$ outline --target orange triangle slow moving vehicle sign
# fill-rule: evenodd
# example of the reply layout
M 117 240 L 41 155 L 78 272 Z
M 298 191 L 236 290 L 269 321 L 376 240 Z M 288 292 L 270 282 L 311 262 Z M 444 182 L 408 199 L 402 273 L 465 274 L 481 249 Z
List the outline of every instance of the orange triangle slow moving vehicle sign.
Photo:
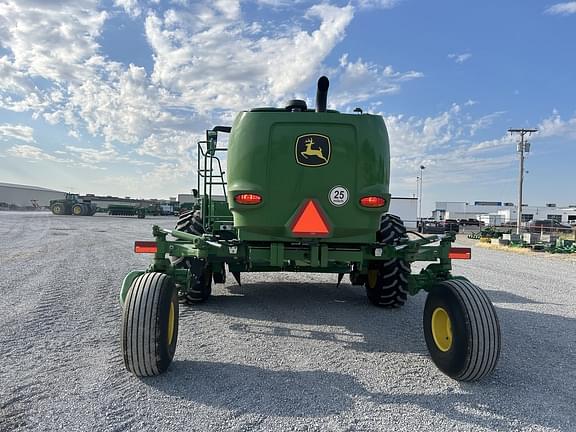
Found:
M 330 230 L 327 222 L 314 200 L 308 200 L 303 209 L 297 216 L 292 228 L 292 233 L 297 236 L 325 236 L 329 234 Z

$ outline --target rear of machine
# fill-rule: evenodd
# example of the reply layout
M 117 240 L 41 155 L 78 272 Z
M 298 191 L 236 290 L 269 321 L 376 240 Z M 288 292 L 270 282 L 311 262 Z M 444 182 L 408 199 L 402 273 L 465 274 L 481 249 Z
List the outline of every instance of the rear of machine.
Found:
M 228 202 L 240 240 L 292 242 L 300 238 L 320 238 L 327 243 L 365 243 L 374 241 L 381 214 L 387 210 L 389 201 L 389 148 L 386 128 L 380 116 L 285 110 L 281 111 L 260 109 L 239 114 L 232 127 L 228 153 Z M 300 217 L 306 218 L 298 225 Z
M 464 278 L 452 275 L 451 259 L 471 259 L 470 249 L 451 247 L 455 235 L 429 236 L 408 232 L 399 218 L 386 213 L 389 206 L 390 151 L 387 131 L 382 116 L 364 114 L 360 109 L 349 115 L 327 109 L 328 78 L 320 77 L 315 110 L 309 109 L 304 101 L 292 100 L 283 108 L 258 108 L 239 113 L 231 127 L 217 126 L 206 132 L 206 140 L 198 143 L 198 181 L 199 199 L 195 208 L 180 215 L 175 230 L 153 226 L 154 241 L 136 241 L 135 252 L 155 254 L 149 269 L 132 271 L 124 278 L 120 294 L 123 311 L 122 346 L 126 368 L 137 376 L 157 375 L 167 369 L 175 353 L 179 304 L 194 305 L 210 298 L 213 283 L 224 284 L 229 273 L 240 283 L 242 273 L 278 271 L 334 273 L 338 285 L 347 273 L 352 285 L 363 286 L 370 303 L 383 308 L 395 308 L 404 305 L 408 296 L 423 290 L 428 292 L 423 322 L 425 339 L 433 361 L 443 372 L 457 380 L 470 381 L 482 378 L 495 368 L 500 350 L 500 332 L 495 310 L 484 292 Z M 411 273 L 411 263 L 417 261 L 430 262 L 418 273 Z M 219 136 L 223 133 L 229 134 L 228 146 L 221 146 Z M 223 169 L 223 154 L 227 154 L 227 175 Z

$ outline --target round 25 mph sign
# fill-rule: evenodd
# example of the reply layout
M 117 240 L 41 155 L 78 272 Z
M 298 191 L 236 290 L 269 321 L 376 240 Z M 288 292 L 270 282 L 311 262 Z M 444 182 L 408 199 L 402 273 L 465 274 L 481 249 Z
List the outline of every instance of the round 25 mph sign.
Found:
M 329 199 L 331 204 L 337 207 L 342 206 L 346 204 L 349 198 L 349 192 L 345 187 L 341 186 L 335 186 L 330 190 L 329 195 Z

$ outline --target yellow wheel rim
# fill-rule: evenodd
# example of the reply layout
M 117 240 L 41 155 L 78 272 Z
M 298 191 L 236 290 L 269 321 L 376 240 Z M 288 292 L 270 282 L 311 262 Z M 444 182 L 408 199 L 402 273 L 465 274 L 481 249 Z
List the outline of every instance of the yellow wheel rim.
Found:
M 59 214 L 61 213 L 61 209 L 60 206 L 55 206 L 54 209 L 54 213 Z
M 441 307 L 437 307 L 433 312 L 431 320 L 431 328 L 434 341 L 438 349 L 443 352 L 449 351 L 452 345 L 453 338 L 451 321 L 450 317 L 445 309 Z
M 82 210 L 80 207 L 75 207 L 73 210 L 75 215 L 80 215 Z
M 369 270 L 368 273 L 368 284 L 369 288 L 374 288 L 376 285 L 378 274 L 378 270 Z
M 175 312 L 174 305 L 171 301 L 170 305 L 168 321 L 168 345 L 171 345 L 174 334 L 175 320 Z

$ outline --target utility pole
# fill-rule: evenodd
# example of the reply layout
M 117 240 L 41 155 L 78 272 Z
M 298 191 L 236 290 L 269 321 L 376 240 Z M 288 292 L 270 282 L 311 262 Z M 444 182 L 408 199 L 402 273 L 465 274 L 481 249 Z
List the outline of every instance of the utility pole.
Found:
M 519 189 L 518 202 L 517 221 L 516 234 L 520 235 L 521 231 L 522 214 L 523 198 L 523 190 L 524 168 L 524 163 L 525 153 L 530 151 L 530 144 L 524 139 L 527 133 L 529 137 L 533 133 L 539 131 L 536 129 L 527 129 L 523 128 L 517 129 L 511 129 L 513 128 L 507 130 L 512 135 L 516 133 L 520 134 L 520 142 L 518 143 L 517 150 L 520 155 Z
M 422 201 L 423 181 L 423 171 L 426 167 L 422 165 L 420 165 L 420 186 L 419 205 L 419 218 L 421 226 L 423 226 L 422 221 Z

